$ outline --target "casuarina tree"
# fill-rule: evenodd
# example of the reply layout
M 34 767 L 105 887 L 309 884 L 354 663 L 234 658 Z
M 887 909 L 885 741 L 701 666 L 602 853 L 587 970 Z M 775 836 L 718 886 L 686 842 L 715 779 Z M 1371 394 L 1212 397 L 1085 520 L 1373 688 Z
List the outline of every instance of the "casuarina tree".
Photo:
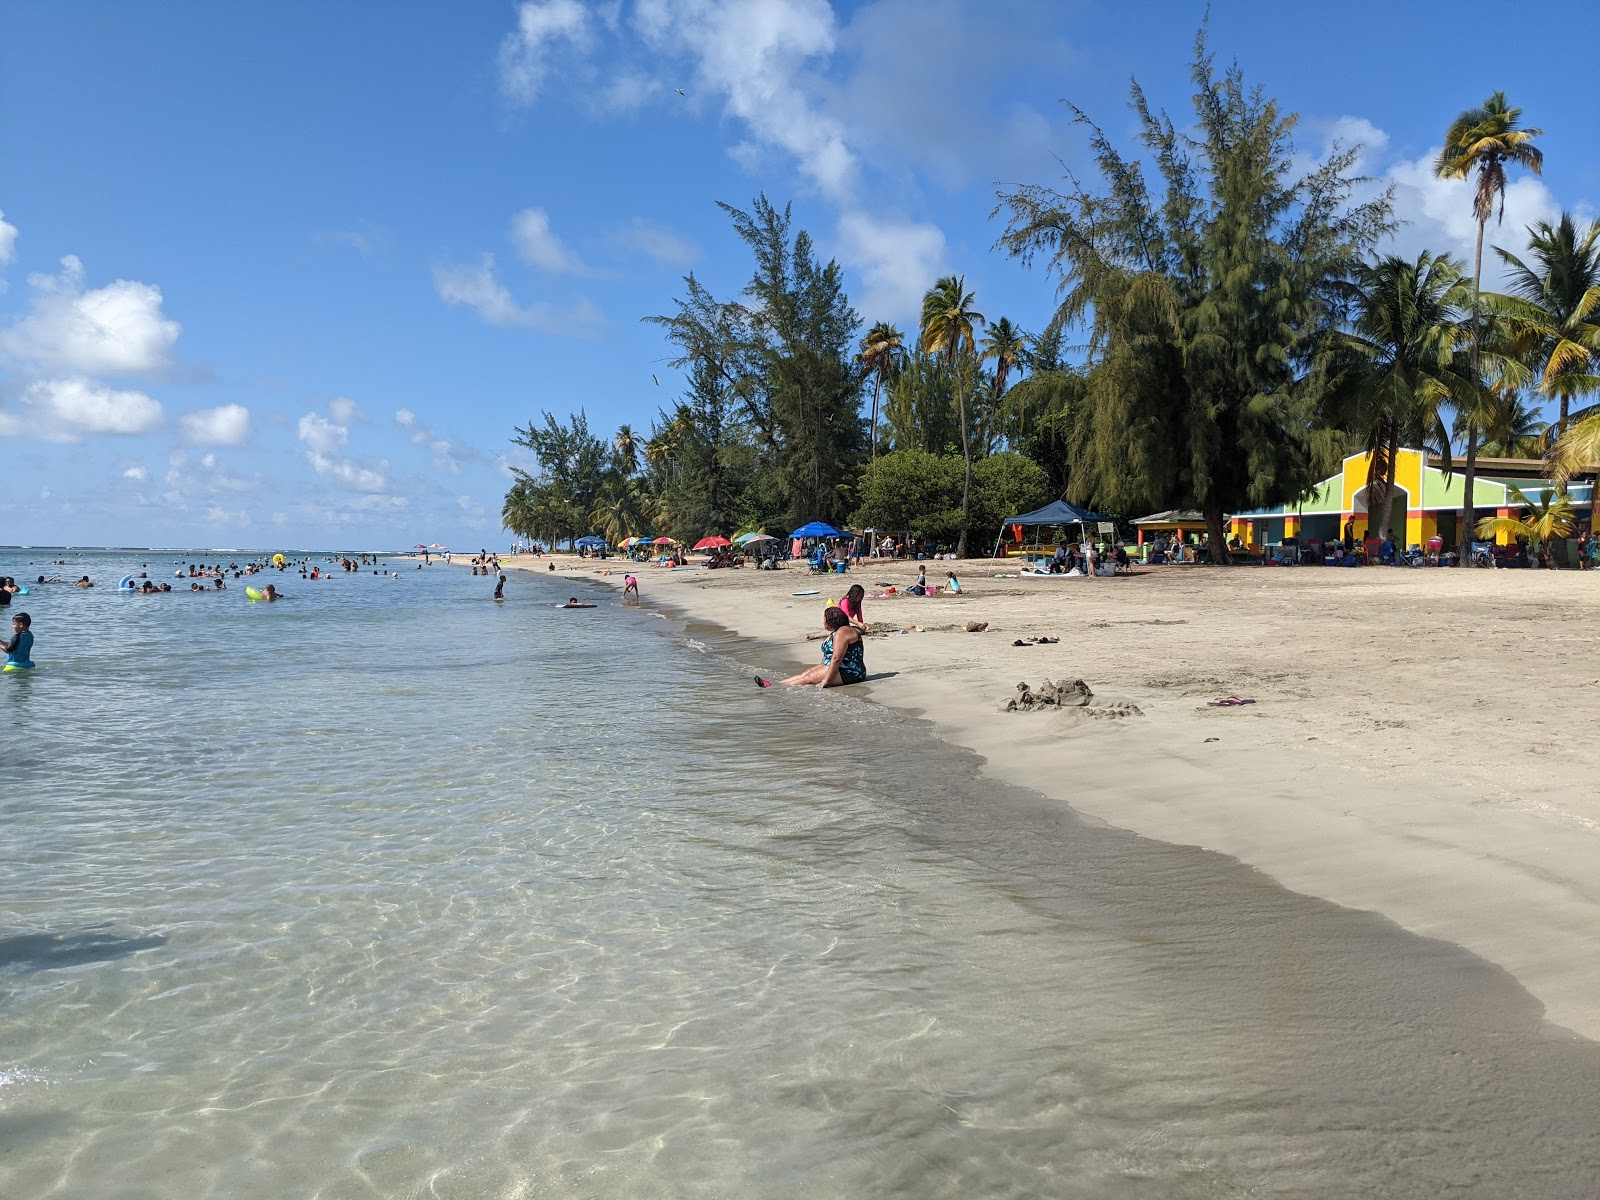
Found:
M 1073 442 L 1084 451 L 1073 463 L 1070 488 L 1077 499 L 1115 511 L 1194 507 L 1205 515 L 1214 559 L 1226 562 L 1225 513 L 1294 501 L 1315 484 L 1313 438 L 1318 401 L 1327 381 L 1317 359 L 1339 320 L 1346 283 L 1372 246 L 1393 227 L 1390 196 L 1355 199 L 1357 147 L 1340 147 L 1301 175 L 1292 136 L 1297 119 L 1245 82 L 1237 66 L 1217 72 L 1201 31 L 1192 68 L 1195 125 L 1181 130 L 1166 113 L 1152 110 L 1137 82 L 1131 90 L 1144 158 L 1123 153 L 1080 109 L 1072 110 L 1086 129 L 1101 185 L 1093 188 L 1070 177 L 1065 190 L 1025 185 L 1000 192 L 998 211 L 1008 219 L 1000 245 L 1025 263 L 1040 262 L 1059 280 L 1057 321 L 1087 329 L 1090 360 Z

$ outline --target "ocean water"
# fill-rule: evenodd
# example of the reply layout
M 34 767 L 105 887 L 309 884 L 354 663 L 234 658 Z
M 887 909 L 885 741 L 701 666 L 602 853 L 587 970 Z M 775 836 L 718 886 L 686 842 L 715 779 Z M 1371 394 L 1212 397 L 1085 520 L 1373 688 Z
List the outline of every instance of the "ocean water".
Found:
M 593 611 L 555 610 L 582 582 L 512 576 L 503 606 L 466 569 L 398 563 L 400 577 L 279 578 L 289 601 L 247 604 L 239 582 L 222 595 L 135 597 L 49 585 L 13 605 L 34 615 L 36 673 L 0 677 L 0 1196 L 170 1200 L 204 1197 L 1366 1197 L 1594 1197 L 1600 1174 L 1600 1047 L 1544 1024 L 1537 1004 L 1507 974 L 1453 946 L 1409 935 L 1379 918 L 1297 896 L 1232 860 L 1086 823 L 1059 804 L 981 779 L 974 758 L 850 693 L 759 691 L 748 680 L 762 650 L 600 593 Z M 62 575 L 170 574 L 175 553 L 72 557 Z M 47 554 L 0 552 L 0 573 L 34 578 Z

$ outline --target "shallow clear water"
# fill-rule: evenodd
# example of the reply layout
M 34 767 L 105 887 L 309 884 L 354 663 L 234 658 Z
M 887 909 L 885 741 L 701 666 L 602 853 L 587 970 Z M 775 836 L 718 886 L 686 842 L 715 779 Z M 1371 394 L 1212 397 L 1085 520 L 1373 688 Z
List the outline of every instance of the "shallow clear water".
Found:
M 288 577 L 286 604 L 247 604 L 242 592 L 145 598 L 51 586 L 16 602 L 35 616 L 37 673 L 0 679 L 0 1197 L 845 1197 L 1592 1196 L 1600 1168 L 1600 1048 L 1542 1024 L 1538 1007 L 1507 975 L 1454 947 L 1409 936 L 1379 919 L 1294 895 L 1230 860 L 1085 824 L 1058 805 L 978 779 L 974 759 L 848 693 L 757 691 L 746 664 L 760 652 L 602 596 L 589 612 L 550 607 L 582 584 L 513 576 L 504 606 L 464 569 L 401 565 L 399 581 L 358 574 L 313 584 Z M 108 580 L 141 560 L 170 573 L 169 556 L 146 554 L 57 568 Z M 38 575 L 26 555 L 0 555 L 0 574 Z

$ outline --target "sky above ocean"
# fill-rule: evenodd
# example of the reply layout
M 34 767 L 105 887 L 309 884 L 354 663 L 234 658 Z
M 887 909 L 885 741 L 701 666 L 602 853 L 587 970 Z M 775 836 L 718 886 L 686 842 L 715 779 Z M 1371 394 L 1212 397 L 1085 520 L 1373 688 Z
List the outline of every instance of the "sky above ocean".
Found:
M 1137 76 L 1155 103 L 1187 118 L 1191 48 L 1204 5 L 1171 3 L 711 0 L 495 3 L 55 4 L 0 4 L 0 542 L 372 546 L 496 544 L 509 468 L 532 465 L 508 440 L 514 425 L 583 408 L 602 434 L 627 421 L 644 430 L 681 389 L 659 331 L 640 318 L 669 311 L 691 269 L 718 297 L 733 298 L 751 266 L 716 201 L 742 206 L 765 191 L 842 264 L 860 317 L 913 326 L 921 294 L 941 273 L 964 273 L 981 312 L 1037 331 L 1052 312 L 1054 282 L 993 252 L 995 184 L 1059 182 L 1065 167 L 1088 177 L 1085 138 L 1062 99 L 1078 104 L 1129 147 L 1128 79 Z M 1592 217 L 1600 194 L 1584 69 L 1532 49 L 1501 8 L 1473 2 L 1451 8 L 1357 2 L 1337 9 L 1262 2 L 1212 5 L 1211 48 L 1301 117 L 1300 150 L 1316 157 L 1335 139 L 1365 144 L 1365 172 L 1393 188 L 1405 225 L 1393 248 L 1446 250 L 1470 261 L 1473 232 L 1468 185 L 1432 180 L 1431 162 L 1450 119 L 1500 88 L 1543 133 L 1544 177 L 1515 176 L 1494 241 L 1519 249 L 1524 225 L 1567 209 Z M 1539 45 L 1584 9 L 1559 4 L 1540 10 Z

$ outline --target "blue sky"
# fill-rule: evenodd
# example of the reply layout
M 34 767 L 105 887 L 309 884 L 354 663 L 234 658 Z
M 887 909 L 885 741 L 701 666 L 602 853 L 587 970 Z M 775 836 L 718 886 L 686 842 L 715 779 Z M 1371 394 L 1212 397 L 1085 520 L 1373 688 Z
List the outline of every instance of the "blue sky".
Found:
M 358 3 L 0 2 L 0 543 L 394 547 L 420 542 L 497 546 L 512 428 L 541 412 L 585 408 L 595 429 L 643 426 L 677 393 L 659 332 L 639 318 L 667 310 L 691 268 L 719 295 L 732 296 L 750 268 L 714 201 L 742 204 L 764 189 L 842 263 L 862 318 L 912 324 L 919 295 L 940 273 L 964 272 L 981 311 L 1037 330 L 1051 310 L 1052 283 L 991 253 L 995 182 L 1048 182 L 1083 162 L 1083 138 L 1058 100 L 1070 97 L 1117 135 L 1128 129 L 1127 79 L 1136 74 L 1156 102 L 1187 113 L 1189 48 L 1205 6 L 1187 3 L 703 0 Z M 1592 216 L 1600 188 L 1585 71 L 1563 72 L 1509 37 L 1501 58 L 1449 33 L 1503 24 L 1501 5 L 1214 3 L 1211 44 L 1302 118 L 1302 149 L 1315 154 L 1335 135 L 1368 144 L 1367 170 L 1395 187 L 1405 227 L 1396 248 L 1472 251 L 1467 187 L 1431 180 L 1427 165 L 1450 118 L 1499 87 L 1545 132 L 1546 174 L 1514 183 L 1499 240 L 1515 246 L 1522 224 L 1569 208 Z M 1584 8 L 1540 8 L 1542 31 L 1584 21 Z

